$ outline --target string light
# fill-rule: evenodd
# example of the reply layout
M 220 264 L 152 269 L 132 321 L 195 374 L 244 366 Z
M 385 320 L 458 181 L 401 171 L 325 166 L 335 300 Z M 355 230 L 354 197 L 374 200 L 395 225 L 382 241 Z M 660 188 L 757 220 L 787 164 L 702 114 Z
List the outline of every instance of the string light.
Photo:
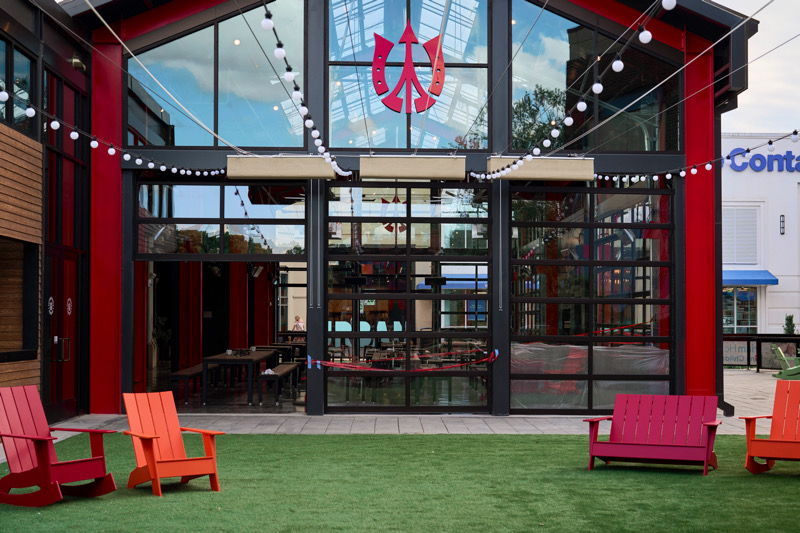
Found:
M 651 42 L 652 38 L 652 33 L 643 26 L 639 26 L 639 41 L 643 44 L 647 44 Z

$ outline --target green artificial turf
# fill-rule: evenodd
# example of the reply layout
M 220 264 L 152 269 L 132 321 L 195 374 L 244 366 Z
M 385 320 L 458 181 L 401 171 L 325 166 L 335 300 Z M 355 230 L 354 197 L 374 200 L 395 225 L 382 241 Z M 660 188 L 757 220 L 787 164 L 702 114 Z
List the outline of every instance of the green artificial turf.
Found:
M 587 472 L 588 438 L 584 436 L 532 435 L 226 435 L 218 438 L 218 462 L 222 492 L 210 492 L 207 477 L 182 485 L 176 480 L 166 481 L 162 499 L 151 495 L 149 483 L 135 490 L 126 488 L 127 476 L 134 464 L 130 438 L 117 434 L 106 437 L 108 465 L 116 479 L 118 491 L 95 499 L 70 498 L 45 508 L 31 509 L 0 505 L 0 530 L 5 531 L 449 531 L 797 531 L 798 519 L 793 512 L 800 474 L 800 463 L 780 462 L 769 473 L 754 475 L 744 469 L 745 441 L 743 436 L 719 436 L 715 444 L 721 468 L 703 478 L 700 467 L 616 464 L 608 467 L 599 461 L 596 470 Z M 77 458 L 88 451 L 88 439 L 79 435 L 56 445 L 60 459 Z M 201 450 L 201 439 L 186 435 L 188 452 L 197 454 Z

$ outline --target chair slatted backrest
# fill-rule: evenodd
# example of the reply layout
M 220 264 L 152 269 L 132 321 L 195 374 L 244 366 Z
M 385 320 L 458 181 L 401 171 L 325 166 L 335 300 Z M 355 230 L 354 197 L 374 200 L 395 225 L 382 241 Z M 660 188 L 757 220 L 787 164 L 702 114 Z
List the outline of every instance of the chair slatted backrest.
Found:
M 609 442 L 618 443 L 680 445 L 706 445 L 706 435 L 702 430 L 704 422 L 711 422 L 716 419 L 717 403 L 717 396 L 638 395 L 616 394 Z
M 31 436 L 50 437 L 50 432 L 37 387 L 33 385 L 25 386 L 8 387 L 0 388 L 0 433 L 6 433 Z M 10 472 L 15 473 L 26 471 L 38 466 L 34 445 L 30 440 L 17 438 L 3 437 L 2 440 Z M 56 461 L 55 450 L 51 442 L 48 447 L 51 463 Z
M 123 393 L 123 398 L 131 432 L 159 436 L 155 440 L 156 460 L 185 459 L 186 455 L 173 395 L 170 391 L 156 393 Z M 140 439 L 134 438 L 133 442 L 138 467 L 147 464 Z
M 778 380 L 776 384 L 776 391 L 774 400 L 770 439 L 775 440 L 786 440 L 793 441 L 800 440 L 800 428 L 797 427 L 800 420 L 800 382 L 785 380 Z

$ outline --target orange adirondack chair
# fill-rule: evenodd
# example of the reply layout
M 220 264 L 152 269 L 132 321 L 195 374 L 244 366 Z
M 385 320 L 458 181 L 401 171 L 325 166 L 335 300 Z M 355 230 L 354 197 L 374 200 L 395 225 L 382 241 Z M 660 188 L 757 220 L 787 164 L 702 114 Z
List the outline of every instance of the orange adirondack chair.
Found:
M 130 430 L 122 433 L 132 437 L 137 466 L 129 476 L 128 487 L 132 488 L 151 480 L 153 494 L 160 497 L 162 493 L 161 488 L 161 478 L 180 477 L 182 483 L 187 483 L 192 479 L 208 475 L 212 491 L 220 491 L 216 463 L 215 436 L 225 434 L 223 432 L 180 427 L 172 391 L 157 393 L 129 393 L 123 394 Z M 202 434 L 206 456 L 201 457 L 187 458 L 181 433 L 183 430 Z
M 37 507 L 47 505 L 63 499 L 63 495 L 94 497 L 112 492 L 117 489 L 112 475 L 107 473 L 103 445 L 103 434 L 116 431 L 81 429 L 51 428 L 60 431 L 90 433 L 91 458 L 59 462 L 53 444 L 54 438 L 48 425 L 39 394 L 36 386 L 0 387 L 0 436 L 5 452 L 10 473 L 0 479 L 0 502 L 27 507 Z M 11 493 L 12 489 L 28 488 L 35 486 L 40 487 L 36 491 L 24 493 Z M 61 484 L 89 480 L 81 485 L 65 485 Z
M 775 460 L 783 460 L 800 461 L 800 429 L 798 429 L 798 419 L 800 419 L 800 382 L 796 381 L 779 380 L 776 384 L 776 390 L 772 415 L 739 417 L 746 422 L 747 451 L 745 467 L 754 474 L 770 470 L 774 465 Z M 771 427 L 769 438 L 756 438 L 756 421 L 760 418 L 772 418 Z M 756 458 L 764 459 L 765 463 L 756 462 Z

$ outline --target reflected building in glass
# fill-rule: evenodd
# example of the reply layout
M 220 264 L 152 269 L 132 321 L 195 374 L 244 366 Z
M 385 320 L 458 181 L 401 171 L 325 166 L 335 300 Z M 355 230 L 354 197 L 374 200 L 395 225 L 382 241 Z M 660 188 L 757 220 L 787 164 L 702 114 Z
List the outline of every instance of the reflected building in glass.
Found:
M 118 413 L 121 392 L 169 389 L 171 374 L 199 372 L 206 357 L 258 347 L 260 371 L 294 362 L 303 370 L 299 388 L 273 406 L 247 406 L 240 388 L 207 390 L 210 409 L 260 412 L 565 413 L 607 412 L 617 393 L 722 394 L 718 244 L 719 169 L 703 167 L 719 158 L 719 119 L 746 87 L 746 43 L 758 25 L 755 21 L 710 47 L 746 17 L 704 0 L 682 0 L 677 9 L 648 11 L 646 23 L 654 41 L 643 45 L 636 37 L 643 6 L 638 0 L 533 0 L 363 0 L 241 2 L 164 0 L 150 3 L 120 1 L 97 6 L 102 16 L 117 23 L 130 53 L 102 31 L 102 23 L 81 1 L 64 2 L 36 14 L 46 21 L 63 17 L 92 45 L 68 37 L 87 71 L 56 55 L 58 40 L 22 19 L 0 32 L 0 85 L 15 96 L 0 107 L 3 136 L 21 135 L 43 144 L 43 301 L 80 301 L 74 312 L 40 328 L 39 339 L 72 334 L 74 366 L 62 366 L 61 346 L 44 348 L 39 381 L 72 410 Z M 99 149 L 69 138 L 72 126 L 103 141 Z M 339 176 L 321 161 L 323 151 L 352 175 Z M 500 179 L 486 179 L 487 168 L 518 166 Z M 27 100 L 43 112 L 32 118 L 24 114 Z M 198 394 L 182 409 L 205 409 Z M 268 9 L 276 30 L 260 28 Z M 38 41 L 48 51 L 42 60 L 30 45 Z M 21 0 L 9 0 L 24 12 L 37 10 Z M 44 117 L 64 122 L 58 134 Z M 619 73 L 610 66 L 618 56 L 625 64 Z M 286 59 L 276 59 L 277 36 Z M 695 165 L 700 173 L 679 175 Z

